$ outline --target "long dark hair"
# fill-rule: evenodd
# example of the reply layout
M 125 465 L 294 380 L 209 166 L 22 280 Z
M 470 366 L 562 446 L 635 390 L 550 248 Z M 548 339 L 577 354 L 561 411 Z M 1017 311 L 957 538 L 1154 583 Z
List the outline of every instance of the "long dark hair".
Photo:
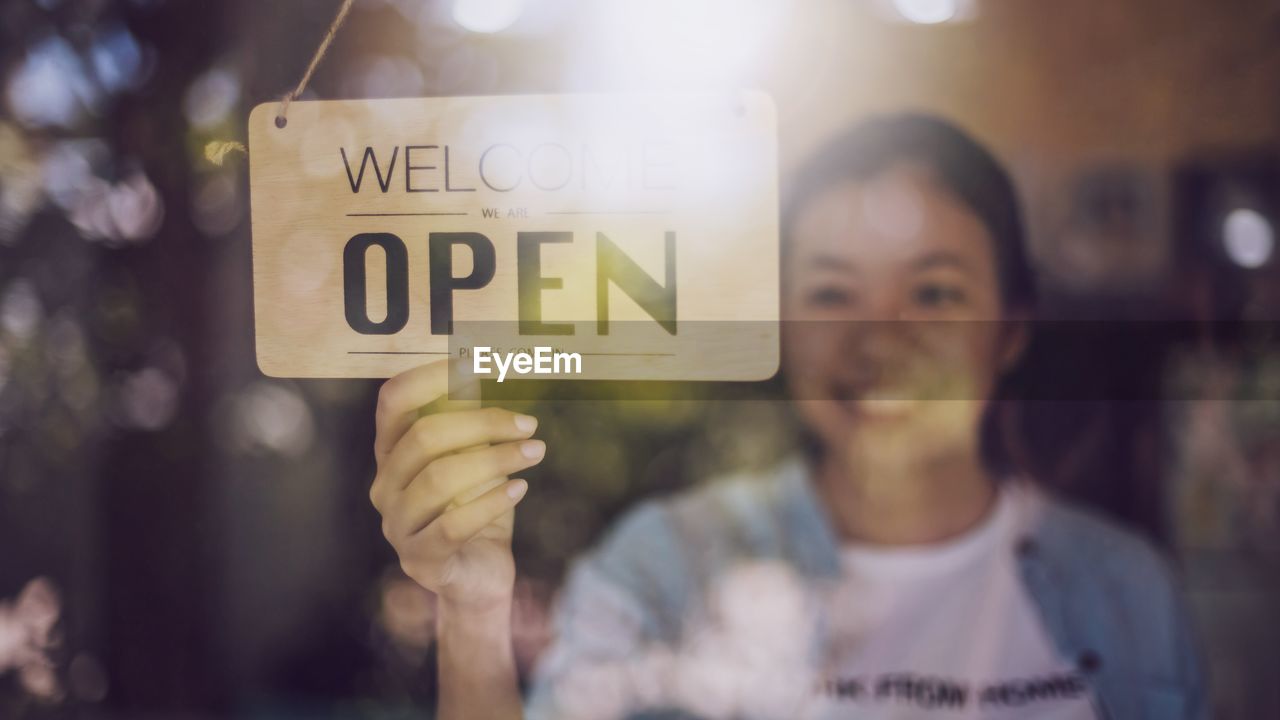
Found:
M 824 190 L 843 182 L 869 180 L 896 165 L 910 162 L 931 171 L 939 185 L 970 209 L 982 222 L 991 236 L 1001 303 L 1006 317 L 1019 317 L 1029 324 L 1034 320 L 1037 297 L 1036 275 L 1030 262 L 1018 196 L 1010 176 L 991 151 L 954 124 L 934 116 L 919 114 L 896 114 L 869 118 L 826 142 L 795 173 L 782 210 L 783 262 L 787 263 L 789 239 L 797 219 L 807 203 Z M 1020 376 L 1025 370 L 1021 362 L 1001 375 L 983 419 L 980 439 L 982 456 L 989 469 L 999 473 L 1026 469 L 1012 428 Z

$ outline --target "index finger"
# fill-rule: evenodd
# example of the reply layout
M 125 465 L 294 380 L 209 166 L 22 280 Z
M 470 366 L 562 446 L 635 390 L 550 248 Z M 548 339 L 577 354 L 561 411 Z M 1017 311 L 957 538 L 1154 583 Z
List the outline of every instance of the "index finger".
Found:
M 405 371 L 387 380 L 380 388 L 375 416 L 376 436 L 374 449 L 376 458 L 381 461 L 391 450 L 416 419 L 416 411 L 440 398 L 449 392 L 452 360 L 445 359 Z

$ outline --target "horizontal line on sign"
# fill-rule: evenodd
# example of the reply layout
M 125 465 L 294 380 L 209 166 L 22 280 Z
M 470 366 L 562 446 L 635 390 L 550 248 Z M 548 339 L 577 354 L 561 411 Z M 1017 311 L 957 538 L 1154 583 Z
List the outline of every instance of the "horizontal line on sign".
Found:
M 617 215 L 655 215 L 668 214 L 668 211 L 643 210 L 605 210 L 595 211 L 589 210 L 587 211 L 550 211 L 545 214 L 552 215 L 590 215 L 594 214 Z
M 348 351 L 348 354 L 369 355 L 449 355 L 452 353 L 440 351 L 435 352 L 417 351 Z M 632 356 L 667 357 L 672 357 L 676 355 L 675 353 L 653 353 L 631 352 L 584 352 L 579 354 L 586 356 L 617 356 L 621 357 Z
M 465 216 L 469 214 L 465 212 L 414 212 L 412 213 L 347 213 L 346 216 L 351 217 L 388 217 L 411 216 Z
M 675 356 L 675 353 L 643 353 L 621 352 L 596 352 L 594 353 L 584 352 L 580 355 L 587 356 L 639 356 L 662 357 L 670 357 Z

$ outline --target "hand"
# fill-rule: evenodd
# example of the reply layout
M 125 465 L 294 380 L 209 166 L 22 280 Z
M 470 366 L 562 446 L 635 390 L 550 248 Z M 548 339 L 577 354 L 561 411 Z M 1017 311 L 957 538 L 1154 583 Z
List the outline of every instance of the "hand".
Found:
M 525 480 L 508 480 L 506 476 L 541 462 L 546 450 L 543 441 L 529 439 L 538 424 L 535 418 L 498 408 L 472 409 L 418 416 L 418 411 L 448 392 L 449 361 L 441 361 L 404 372 L 388 380 L 380 390 L 376 415 L 375 456 L 378 470 L 370 491 L 371 500 L 383 519 L 383 533 L 399 555 L 401 566 L 410 577 L 454 607 L 480 611 L 510 600 L 515 572 L 511 543 L 515 507 L 529 488 Z

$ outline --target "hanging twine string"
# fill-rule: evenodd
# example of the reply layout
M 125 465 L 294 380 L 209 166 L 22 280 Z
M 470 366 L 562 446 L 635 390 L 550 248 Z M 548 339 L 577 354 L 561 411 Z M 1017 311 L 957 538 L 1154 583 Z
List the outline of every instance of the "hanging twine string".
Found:
M 352 5 L 355 0 L 344 0 L 337 14 L 317 49 L 310 63 L 295 89 L 285 94 L 281 99 L 281 104 L 275 123 L 278 128 L 283 128 L 287 125 L 286 115 L 289 104 L 304 91 L 313 74 L 346 17 Z

